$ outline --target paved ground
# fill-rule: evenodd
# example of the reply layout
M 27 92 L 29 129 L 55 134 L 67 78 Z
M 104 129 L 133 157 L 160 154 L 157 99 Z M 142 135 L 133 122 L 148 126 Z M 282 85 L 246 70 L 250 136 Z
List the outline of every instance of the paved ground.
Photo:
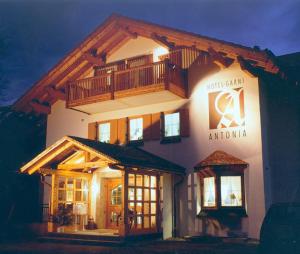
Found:
M 96 246 L 76 245 L 57 243 L 41 243 L 34 241 L 22 242 L 0 243 L 0 253 L 3 254 L 9 253 L 53 254 L 59 254 L 63 253 L 72 254 L 86 253 L 91 254 L 97 253 L 110 254 L 135 254 L 133 253 L 142 254 L 158 253 L 175 254 L 194 254 L 198 253 L 205 254 L 256 254 L 257 245 L 253 243 L 218 243 L 208 244 L 191 242 L 181 241 L 154 241 L 129 244 L 125 246 Z

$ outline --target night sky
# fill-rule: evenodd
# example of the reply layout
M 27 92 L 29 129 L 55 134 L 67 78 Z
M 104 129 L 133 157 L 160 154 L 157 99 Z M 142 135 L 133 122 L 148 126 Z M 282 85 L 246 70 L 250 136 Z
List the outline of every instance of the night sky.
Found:
M 183 1 L 169 0 L 152 1 L 138 0 L 112 0 L 100 1 L 84 0 L 80 1 L 34 0 L 21 1 L 13 0 L 0 0 L 0 105 L 10 105 L 67 53 L 77 45 L 112 13 L 116 13 L 200 34 L 249 46 L 259 45 L 261 49 L 269 48 L 276 56 L 300 51 L 300 1 L 296 0 L 190 0 Z

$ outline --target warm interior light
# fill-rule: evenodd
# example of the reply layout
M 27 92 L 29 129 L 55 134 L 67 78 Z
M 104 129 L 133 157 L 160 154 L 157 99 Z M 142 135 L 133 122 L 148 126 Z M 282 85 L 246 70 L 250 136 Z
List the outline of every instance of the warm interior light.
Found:
M 158 47 L 154 49 L 153 52 L 153 61 L 156 62 L 160 61 L 160 56 L 164 55 L 169 53 L 168 49 L 163 47 Z

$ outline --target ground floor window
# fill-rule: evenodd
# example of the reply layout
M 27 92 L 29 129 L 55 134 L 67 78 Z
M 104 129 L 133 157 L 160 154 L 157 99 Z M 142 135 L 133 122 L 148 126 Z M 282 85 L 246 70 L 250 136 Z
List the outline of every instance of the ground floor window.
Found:
M 88 199 L 89 189 L 88 184 L 89 184 L 87 179 L 61 176 L 57 176 L 55 179 L 57 188 L 57 193 L 54 193 L 54 206 L 55 212 L 54 216 L 57 223 L 66 225 L 74 223 L 79 220 L 76 216 L 84 215 L 88 215 Z
M 237 175 L 231 175 L 227 171 L 227 173 L 223 175 L 219 171 L 218 174 L 214 174 L 210 176 L 204 176 L 200 174 L 201 190 L 202 195 L 201 201 L 201 205 L 203 209 L 208 209 L 231 208 L 240 208 L 245 207 L 244 200 L 244 187 L 243 174 Z
M 128 216 L 130 224 L 130 229 L 157 229 L 158 207 L 158 190 L 159 192 L 158 183 L 158 176 L 154 175 L 147 175 L 130 173 L 128 176 Z
M 243 205 L 242 202 L 242 177 L 240 176 L 221 176 L 220 178 L 221 192 L 221 205 L 227 207 L 240 207 Z

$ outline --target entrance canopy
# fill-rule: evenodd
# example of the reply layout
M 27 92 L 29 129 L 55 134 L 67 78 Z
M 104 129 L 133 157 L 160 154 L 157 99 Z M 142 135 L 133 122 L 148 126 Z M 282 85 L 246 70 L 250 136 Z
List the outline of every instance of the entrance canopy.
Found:
M 145 151 L 139 148 L 127 146 L 122 146 L 104 143 L 93 140 L 70 136 L 65 136 L 39 154 L 20 169 L 22 173 L 32 174 L 37 172 L 44 174 L 51 174 L 58 170 L 62 170 L 80 172 L 91 172 L 97 168 L 109 166 L 111 168 L 115 169 L 134 168 L 160 171 L 170 173 L 181 174 L 185 174 L 185 169 L 180 166 L 162 158 Z

